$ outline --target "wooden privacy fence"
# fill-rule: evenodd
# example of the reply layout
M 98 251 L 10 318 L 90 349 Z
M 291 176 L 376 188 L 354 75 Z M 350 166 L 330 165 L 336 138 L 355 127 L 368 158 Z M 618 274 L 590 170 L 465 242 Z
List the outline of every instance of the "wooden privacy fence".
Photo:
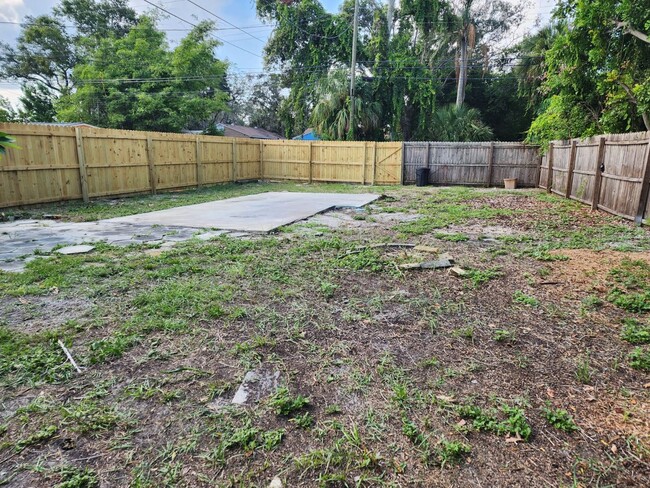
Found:
M 430 171 L 429 183 L 447 185 L 503 186 L 503 178 L 517 178 L 518 186 L 533 187 L 538 185 L 539 178 L 540 156 L 539 147 L 517 143 L 491 142 L 466 143 L 450 142 L 405 142 L 404 147 L 404 183 L 415 183 L 416 169 L 429 167 Z
M 650 214 L 650 132 L 603 135 L 581 140 L 577 139 L 550 142 L 548 150 L 542 161 L 539 185 L 547 191 L 591 205 L 592 209 L 600 209 L 616 215 L 642 223 Z
M 65 200 L 110 196 L 184 188 L 225 182 L 262 179 L 315 181 L 322 182 L 350 182 L 362 184 L 401 184 L 402 143 L 299 141 L 264 141 L 199 135 L 130 131 L 85 127 L 15 124 L 0 124 L 0 130 L 15 136 L 20 149 L 9 149 L 0 162 L 0 208 L 5 207 Z

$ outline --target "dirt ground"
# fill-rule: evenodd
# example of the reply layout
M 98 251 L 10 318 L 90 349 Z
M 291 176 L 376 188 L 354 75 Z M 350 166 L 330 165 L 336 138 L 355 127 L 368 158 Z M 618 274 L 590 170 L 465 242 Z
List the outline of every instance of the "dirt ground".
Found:
M 268 236 L 187 241 L 156 254 L 145 244 L 122 248 L 100 245 L 92 254 L 35 259 L 22 274 L 0 273 L 0 486 L 40 487 L 277 486 L 535 486 L 647 486 L 650 471 L 650 230 L 539 191 L 404 187 L 382 189 L 384 197 L 364 211 L 336 211 L 317 216 Z M 240 406 L 231 402 L 247 372 L 279 373 L 279 389 L 252 383 L 260 399 Z M 441 260 L 446 252 L 462 270 L 460 277 L 449 269 L 405 269 L 404 264 Z M 56 341 L 64 342 L 83 372 L 77 373 Z

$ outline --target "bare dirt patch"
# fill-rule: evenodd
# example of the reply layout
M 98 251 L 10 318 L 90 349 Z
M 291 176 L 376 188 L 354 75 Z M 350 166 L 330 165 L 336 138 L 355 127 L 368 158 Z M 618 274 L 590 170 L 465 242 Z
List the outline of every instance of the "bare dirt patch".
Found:
M 0 316 L 10 328 L 23 333 L 30 334 L 39 333 L 48 330 L 53 330 L 68 322 L 85 318 L 93 307 L 93 302 L 85 297 L 65 297 L 56 295 L 47 295 L 16 297 L 0 297 Z

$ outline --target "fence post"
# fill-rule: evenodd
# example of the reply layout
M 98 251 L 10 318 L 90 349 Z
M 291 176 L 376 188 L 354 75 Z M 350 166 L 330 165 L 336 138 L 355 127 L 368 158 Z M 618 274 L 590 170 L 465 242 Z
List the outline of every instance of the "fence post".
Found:
M 236 156 L 237 148 L 236 143 L 236 139 L 232 138 L 232 174 L 233 182 L 236 182 L 237 178 L 236 172 L 237 168 Z
M 156 194 L 157 190 L 157 180 L 154 162 L 153 153 L 153 141 L 150 135 L 147 135 L 146 142 L 146 149 L 148 166 L 149 174 L 149 178 L 150 186 L 152 194 Z
M 650 138 L 646 149 L 644 168 L 642 175 L 642 184 L 637 212 L 635 218 L 635 222 L 637 225 L 641 225 L 650 194 Z
M 405 166 L 405 158 L 406 156 L 405 147 L 403 143 L 401 145 L 401 163 L 400 174 L 399 185 L 403 185 L 404 180 Z
M 553 169 L 554 143 L 550 141 L 549 148 L 547 158 L 548 162 L 547 177 L 547 192 L 550 193 L 552 192 L 553 178 Z
M 604 162 L 605 144 L 606 140 L 605 137 L 599 137 L 599 146 L 596 163 L 594 184 L 593 195 L 591 206 L 591 210 L 597 210 L 598 208 L 602 178 L 602 173 L 601 169 Z
M 313 178 L 313 164 L 312 145 L 313 143 L 310 141 L 308 144 L 309 157 L 308 160 L 309 180 L 309 184 L 312 184 Z
M 197 187 L 201 187 L 203 183 L 202 166 L 202 147 L 200 139 L 200 136 L 196 136 L 196 161 L 197 183 Z
M 83 201 L 88 204 L 89 198 L 87 176 L 87 171 L 85 161 L 85 156 L 83 144 L 83 140 L 81 131 L 81 127 L 75 127 L 75 132 L 77 151 L 78 166 L 79 166 L 80 183 L 82 194 Z
M 376 177 L 377 161 L 377 144 L 376 140 L 373 144 L 373 156 L 372 177 L 372 186 L 376 185 L 375 184 Z
M 576 157 L 577 151 L 577 140 L 575 139 L 571 141 L 570 156 L 567 175 L 567 186 L 565 192 L 565 197 L 569 199 L 571 197 L 573 178 Z
M 263 164 L 264 156 L 263 158 L 264 152 L 264 145 L 263 140 L 260 140 L 259 147 L 259 157 L 260 161 L 259 172 L 259 179 L 262 180 L 264 175 L 263 168 Z
M 541 178 L 541 171 L 543 159 L 542 153 L 541 152 L 541 148 L 538 148 L 538 163 L 536 177 L 536 187 L 539 187 L 541 183 L 540 176 Z
M 494 149 L 494 142 L 490 142 L 490 144 L 488 150 L 487 162 L 488 164 L 487 176 L 486 187 L 489 187 L 491 183 L 492 179 L 493 171 Z
M 366 178 L 366 169 L 367 149 L 367 142 L 364 141 L 363 160 L 362 169 L 362 173 L 361 184 L 365 186 Z

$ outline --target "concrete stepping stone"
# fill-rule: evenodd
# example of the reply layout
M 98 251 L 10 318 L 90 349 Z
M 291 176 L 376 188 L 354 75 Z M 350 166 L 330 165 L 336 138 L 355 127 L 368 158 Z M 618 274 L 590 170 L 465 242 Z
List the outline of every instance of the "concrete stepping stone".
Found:
M 82 254 L 87 253 L 95 249 L 95 246 L 87 245 L 76 245 L 74 246 L 68 246 L 58 249 L 56 252 L 60 254 L 67 255 Z

